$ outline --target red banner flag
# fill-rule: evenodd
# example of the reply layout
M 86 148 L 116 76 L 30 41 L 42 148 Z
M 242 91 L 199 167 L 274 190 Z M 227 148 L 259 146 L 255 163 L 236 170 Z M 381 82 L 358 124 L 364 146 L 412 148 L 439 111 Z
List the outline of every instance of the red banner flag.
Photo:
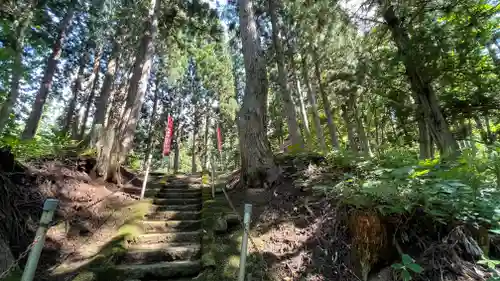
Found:
M 164 156 L 168 156 L 170 152 L 172 138 L 173 132 L 173 119 L 170 115 L 168 116 L 167 127 L 165 131 L 165 135 L 163 147 L 163 154 Z
M 219 126 L 217 126 L 217 135 L 218 149 L 221 154 L 222 151 L 222 141 L 221 130 Z

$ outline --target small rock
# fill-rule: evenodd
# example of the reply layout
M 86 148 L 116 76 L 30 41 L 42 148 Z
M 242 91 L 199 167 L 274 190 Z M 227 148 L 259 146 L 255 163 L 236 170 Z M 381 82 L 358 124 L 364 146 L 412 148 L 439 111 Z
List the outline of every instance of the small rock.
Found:
M 217 233 L 222 233 L 227 231 L 228 227 L 227 222 L 225 218 L 217 218 L 216 222 L 214 224 L 214 231 Z

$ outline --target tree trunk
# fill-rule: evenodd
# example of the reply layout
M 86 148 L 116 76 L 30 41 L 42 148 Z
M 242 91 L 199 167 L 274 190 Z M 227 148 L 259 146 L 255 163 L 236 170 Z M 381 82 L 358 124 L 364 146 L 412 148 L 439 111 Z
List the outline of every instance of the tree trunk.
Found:
M 359 111 L 357 106 L 356 105 L 355 101 L 356 101 L 354 93 L 350 95 L 350 104 L 353 111 L 355 122 L 356 120 L 356 126 L 359 139 L 363 155 L 369 158 L 372 154 L 370 147 L 369 142 L 364 126 L 362 118 L 359 114 Z
M 299 103 L 300 111 L 301 115 L 301 119 L 303 123 L 304 129 L 306 136 L 306 138 L 309 143 L 312 141 L 311 138 L 311 134 L 309 124 L 306 107 L 303 97 L 302 93 L 302 89 L 300 81 L 297 76 L 295 70 L 296 70 L 296 66 L 294 60 L 293 54 L 291 54 L 290 57 L 290 62 L 292 75 L 292 79 L 294 83 Z
M 92 88 L 87 100 L 81 125 L 78 139 L 81 140 L 83 139 L 90 110 L 92 104 L 93 104 L 96 92 L 99 84 L 99 80 L 100 62 L 102 54 L 102 49 L 100 46 L 96 46 L 94 57 L 94 62 L 92 71 L 93 75 Z
M 475 121 L 477 129 L 479 130 L 482 141 L 486 144 L 488 144 L 488 135 L 484 127 L 479 115 L 475 114 L 474 113 L 473 117 Z
M 146 150 L 146 157 L 143 162 L 144 163 L 143 168 L 147 169 L 148 161 L 149 154 L 151 154 L 153 150 L 154 146 L 153 147 L 154 139 L 154 132 L 156 125 L 156 113 L 158 105 L 159 93 L 159 87 L 161 80 L 159 76 L 156 77 L 155 85 L 155 89 L 153 99 L 153 104 L 150 119 L 147 125 L 147 127 L 146 131 L 148 134 L 147 140 L 146 141 L 147 145 Z
M 348 138 L 349 145 L 349 149 L 354 153 L 357 154 L 359 153 L 358 144 L 356 140 L 355 133 L 355 121 L 350 114 L 351 110 L 349 103 L 347 104 L 342 106 L 342 117 L 346 126 Z
M 426 124 L 424 114 L 420 106 L 417 110 L 417 114 L 419 133 L 419 158 L 423 160 L 426 159 L 430 159 L 432 156 L 431 148 L 432 144 L 430 134 Z
M 154 52 L 154 40 L 157 34 L 158 16 L 160 9 L 160 0 L 152 0 L 147 17 L 145 21 L 145 31 L 141 39 L 140 45 L 136 54 L 132 77 L 131 77 L 124 109 L 118 125 L 116 140 L 113 144 L 112 152 L 112 156 L 109 162 L 109 168 L 106 177 L 113 180 L 117 178 L 119 164 L 124 161 L 126 155 L 132 147 L 134 135 L 144 95 L 146 91 Z
M 268 184 L 273 184 L 278 180 L 280 172 L 274 161 L 269 141 L 266 134 L 265 115 L 266 115 L 268 83 L 265 61 L 260 46 L 260 40 L 257 29 L 251 0 L 239 0 L 240 31 L 242 40 L 242 48 L 244 60 L 246 79 L 245 93 L 243 99 L 243 103 L 238 115 L 238 125 L 240 140 L 241 164 L 241 184 L 248 187 L 263 187 Z
M 323 102 L 325 113 L 327 117 L 327 122 L 331 140 L 332 148 L 335 150 L 340 150 L 340 145 L 337 133 L 337 129 L 333 119 L 333 114 L 331 106 L 327 95 L 324 88 L 321 78 L 321 72 L 319 66 L 319 59 L 317 54 L 317 50 L 313 50 L 313 57 L 315 68 L 315 72 L 319 90 Z
M 193 129 L 192 138 L 192 150 L 191 167 L 191 171 L 192 173 L 196 173 L 197 172 L 196 157 L 196 139 L 197 135 L 196 133 L 198 129 L 198 123 L 195 116 L 195 121 Z
M 496 139 L 492 132 L 491 131 L 489 116 L 488 112 L 486 111 L 484 114 L 486 129 L 488 142 L 486 143 L 490 144 L 494 143 L 495 139 Z
M 209 136 L 210 120 L 210 116 L 208 112 L 206 113 L 205 124 L 205 129 L 203 143 L 203 154 L 202 161 L 201 166 L 202 164 L 202 170 L 208 170 L 208 165 L 207 167 L 209 152 L 209 139 L 208 134 Z
M 84 74 L 86 65 L 89 58 L 89 54 L 88 51 L 84 51 L 84 53 L 80 59 L 79 68 L 72 90 L 73 94 L 67 109 L 66 116 L 64 121 L 62 130 L 62 134 L 66 135 L 74 123 L 76 118 L 77 120 L 79 115 L 75 112 L 77 107 L 78 100 L 79 94 L 82 89 L 82 86 L 84 78 Z
M 297 117 L 295 107 L 288 87 L 287 78 L 288 77 L 287 70 L 285 66 L 285 60 L 280 35 L 280 28 L 278 24 L 276 0 L 269 0 L 269 10 L 271 18 L 273 44 L 275 49 L 277 66 L 278 66 L 278 81 L 280 85 L 280 91 L 284 106 L 284 113 L 287 120 L 288 129 L 291 139 L 293 145 L 301 147 L 303 146 L 303 142 L 297 121 Z
M 138 119 L 144 96 L 146 91 L 151 68 L 152 60 L 154 53 L 154 40 L 157 34 L 158 16 L 160 8 L 160 0 L 152 0 L 148 16 L 145 22 L 145 31 L 136 55 L 133 72 L 130 82 L 124 112 L 121 119 L 120 126 L 120 134 L 122 134 L 123 148 L 119 153 L 123 155 L 127 154 L 131 147 Z
M 113 45 L 111 53 L 107 63 L 107 68 L 102 87 L 99 96 L 96 100 L 96 110 L 94 114 L 94 119 L 93 121 L 90 136 L 91 134 L 91 139 L 96 139 L 94 135 L 97 127 L 103 127 L 105 123 L 105 118 L 108 108 L 108 104 L 112 87 L 115 79 L 115 75 L 117 70 L 118 64 L 118 60 L 120 49 L 120 42 L 118 39 L 121 35 L 121 31 L 122 30 L 118 29 L 114 37 L 113 41 Z
M 0 273 L 2 273 L 8 269 L 14 262 L 15 260 L 13 255 L 9 247 L 9 246 L 8 242 L 4 240 L 2 236 L 0 234 Z M 14 268 L 18 270 L 18 267 Z M 5 276 L 8 278 L 9 276 L 10 275 Z M 5 279 L 8 280 L 10 279 Z
M 315 129 L 314 127 L 319 143 L 320 147 L 323 152 L 326 152 L 327 148 L 326 147 L 323 131 L 320 120 L 318 110 L 316 95 L 313 89 L 309 80 L 308 69 L 307 58 L 304 54 L 302 57 L 302 74 L 304 82 L 306 85 L 307 93 L 309 102 L 311 106 L 311 113 L 313 117 L 314 121 Z
M 425 67 L 419 62 L 420 58 L 414 53 L 419 51 L 411 49 L 409 35 L 403 26 L 399 18 L 397 17 L 393 5 L 387 4 L 383 14 L 383 18 L 387 23 L 392 33 L 393 39 L 402 57 L 411 86 L 424 113 L 426 124 L 442 155 L 447 156 L 454 157 L 458 151 L 458 146 L 443 115 L 436 96 L 430 81 L 425 74 Z M 383 0 L 379 0 L 384 6 Z
M 20 82 L 22 78 L 24 70 L 22 63 L 24 44 L 27 29 L 32 19 L 33 15 L 33 3 L 29 3 L 27 9 L 27 13 L 24 18 L 20 22 L 17 28 L 16 37 L 13 45 L 14 57 L 12 66 L 11 81 L 10 85 L 11 87 L 9 94 L 5 102 L 1 105 L 0 114 L 0 133 L 2 133 L 6 124 L 9 121 L 12 110 L 19 96 Z
M 176 136 L 176 142 L 174 148 L 174 160 L 173 167 L 174 173 L 177 173 L 179 169 L 180 147 L 180 145 L 182 141 L 183 131 L 183 127 L 182 127 L 179 122 L 178 127 L 178 133 Z
M 66 36 L 66 32 L 70 25 L 75 11 L 75 7 L 78 1 L 76 0 L 72 0 L 65 16 L 59 26 L 59 30 L 58 35 L 54 43 L 51 55 L 49 56 L 40 87 L 38 91 L 30 114 L 26 123 L 25 129 L 22 134 L 22 139 L 32 139 L 36 134 L 42 114 L 43 108 L 46 102 L 47 97 L 51 89 L 54 75 L 58 64 L 62 49 L 62 43 Z

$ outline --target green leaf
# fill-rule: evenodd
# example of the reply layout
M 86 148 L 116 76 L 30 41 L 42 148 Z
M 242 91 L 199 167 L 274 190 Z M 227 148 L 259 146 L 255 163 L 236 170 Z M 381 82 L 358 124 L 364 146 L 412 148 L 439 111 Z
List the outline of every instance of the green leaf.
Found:
M 402 261 L 405 266 L 406 266 L 413 263 L 414 261 L 412 257 L 406 254 L 403 254 L 402 257 Z
M 394 263 L 396 264 L 392 264 L 391 267 L 396 270 L 400 270 L 406 267 L 404 265 L 399 263 Z
M 407 265 L 407 269 L 408 268 L 414 272 L 417 273 L 421 273 L 423 272 L 423 268 L 418 264 L 414 263 Z
M 410 274 L 407 270 L 403 270 L 402 273 L 403 280 L 406 281 L 412 280 L 412 278 Z

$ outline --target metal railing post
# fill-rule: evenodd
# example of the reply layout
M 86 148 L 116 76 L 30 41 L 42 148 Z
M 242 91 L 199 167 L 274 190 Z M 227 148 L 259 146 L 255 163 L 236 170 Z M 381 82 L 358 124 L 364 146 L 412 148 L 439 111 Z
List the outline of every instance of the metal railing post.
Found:
M 38 263 L 44 244 L 46 235 L 49 225 L 53 218 L 54 213 L 57 208 L 59 201 L 56 199 L 47 199 L 44 203 L 43 210 L 38 229 L 35 236 L 35 240 L 33 242 L 33 246 L 31 250 L 22 276 L 21 281 L 31 281 L 33 280 Z
M 244 211 L 244 231 L 243 235 L 242 242 L 240 257 L 239 273 L 238 277 L 238 281 L 244 281 L 245 279 L 245 272 L 246 262 L 248 242 L 248 236 L 250 229 L 250 222 L 252 209 L 252 205 L 250 204 L 245 204 Z

